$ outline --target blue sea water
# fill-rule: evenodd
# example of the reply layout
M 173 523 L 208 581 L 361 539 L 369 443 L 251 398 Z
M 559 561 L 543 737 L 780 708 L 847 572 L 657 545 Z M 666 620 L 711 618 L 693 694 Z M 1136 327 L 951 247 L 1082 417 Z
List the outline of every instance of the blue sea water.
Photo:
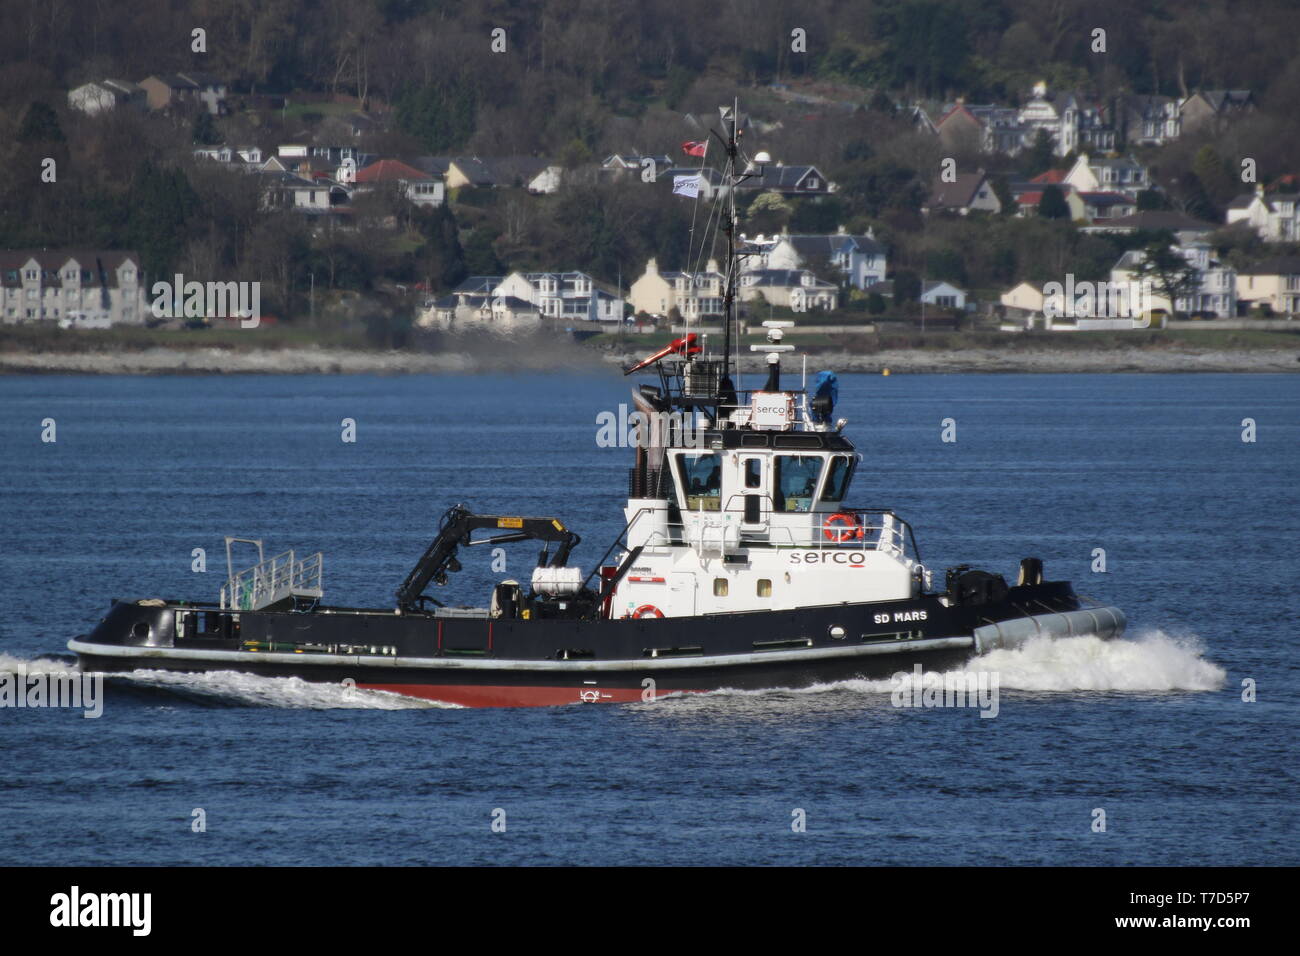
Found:
M 1129 613 L 1129 634 L 1109 644 L 1086 638 L 1036 642 L 980 665 L 1001 674 L 1000 713 L 892 707 L 888 683 L 851 682 L 803 691 L 729 692 L 624 706 L 467 710 L 242 674 L 141 675 L 110 685 L 99 720 L 68 709 L 0 708 L 0 864 L 1300 864 L 1296 803 L 1297 555 L 1300 523 L 1300 377 L 1259 375 L 970 376 L 841 376 L 840 409 L 864 457 L 851 501 L 895 508 L 913 523 L 928 567 L 973 563 L 1013 576 L 1020 556 L 1043 557 L 1049 574 Z M 594 562 L 619 530 L 630 451 L 596 447 L 596 414 L 628 401 L 627 383 L 614 374 L 544 377 L 0 377 L 0 669 L 67 670 L 66 641 L 92 627 L 114 596 L 215 599 L 224 571 L 223 534 L 266 538 L 268 550 L 324 551 L 328 601 L 385 607 L 449 505 L 559 516 L 585 537 L 575 560 Z M 490 554 L 471 552 L 452 586 L 466 604 L 487 601 Z M 532 554 L 513 551 L 511 573 L 524 575 Z M 191 571 L 193 548 L 206 549 L 207 573 Z M 957 442 L 941 442 L 942 419 L 955 419 Z M 356 443 L 341 441 L 342 419 L 356 420 Z M 57 441 L 42 442 L 43 419 L 54 419 Z M 1256 422 L 1256 442 L 1242 441 L 1244 418 Z M 192 832 L 194 809 L 205 811 L 206 832 Z M 1243 680 L 1255 681 L 1257 701 L 1243 702 Z M 504 811 L 505 833 L 492 832 L 495 811 Z

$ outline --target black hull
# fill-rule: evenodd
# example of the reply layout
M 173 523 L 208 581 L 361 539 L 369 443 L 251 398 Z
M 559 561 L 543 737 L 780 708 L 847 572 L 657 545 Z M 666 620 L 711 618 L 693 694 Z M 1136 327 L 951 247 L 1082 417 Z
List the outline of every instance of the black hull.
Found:
M 792 610 L 644 620 L 496 619 L 320 608 L 312 611 L 223 611 L 209 606 L 118 602 L 92 634 L 69 644 L 87 669 L 111 672 L 143 668 L 188 671 L 232 670 L 265 676 L 295 676 L 314 682 L 345 683 L 471 706 L 498 706 L 646 700 L 671 693 L 808 686 L 856 678 L 881 679 L 919 664 L 926 670 L 949 670 L 985 649 L 996 626 L 1059 624 L 1062 633 L 1083 633 L 1090 620 L 1067 583 L 1047 583 L 1008 589 L 1002 601 L 950 607 L 935 594 L 899 602 L 833 605 Z M 1121 614 L 1116 627 L 1097 628 L 1116 634 L 1123 627 Z

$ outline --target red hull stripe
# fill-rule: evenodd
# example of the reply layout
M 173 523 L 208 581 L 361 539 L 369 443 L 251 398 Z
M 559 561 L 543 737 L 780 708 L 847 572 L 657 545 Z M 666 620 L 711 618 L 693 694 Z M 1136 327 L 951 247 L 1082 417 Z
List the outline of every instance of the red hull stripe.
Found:
M 357 685 L 365 689 L 385 691 L 469 707 L 551 706 L 582 703 L 621 703 L 642 701 L 641 688 L 601 688 L 597 686 L 546 687 L 538 686 L 400 684 L 375 683 L 364 683 Z M 669 690 L 659 690 L 659 696 L 674 692 Z

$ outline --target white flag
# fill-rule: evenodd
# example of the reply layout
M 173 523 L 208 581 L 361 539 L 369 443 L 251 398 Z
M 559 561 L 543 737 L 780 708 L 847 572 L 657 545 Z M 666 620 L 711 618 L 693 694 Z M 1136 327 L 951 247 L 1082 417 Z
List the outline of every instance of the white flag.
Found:
M 702 182 L 702 177 L 696 173 L 695 175 L 679 176 L 674 176 L 673 189 L 674 195 L 682 195 L 691 198 L 697 198 L 699 194 Z

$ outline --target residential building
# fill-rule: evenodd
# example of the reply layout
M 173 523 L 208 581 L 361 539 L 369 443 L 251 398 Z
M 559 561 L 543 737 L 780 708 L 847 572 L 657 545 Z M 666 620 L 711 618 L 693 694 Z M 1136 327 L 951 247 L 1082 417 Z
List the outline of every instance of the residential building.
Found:
M 1031 320 L 1043 315 L 1045 300 L 1041 285 L 1026 281 L 1020 283 L 1000 296 L 1000 303 L 1005 310 L 1009 318 Z
M 838 271 L 842 281 L 858 289 L 865 289 L 868 285 L 884 279 L 887 271 L 887 253 L 884 245 L 877 241 L 870 230 L 864 235 L 848 235 L 842 225 L 835 234 L 818 235 L 781 233 L 766 238 L 760 235 L 750 239 L 742 235 L 739 251 L 745 255 L 739 264 L 742 272 L 767 269 L 796 270 L 824 260 Z
M 238 165 L 246 171 L 259 171 L 265 161 L 261 148 L 254 146 L 224 146 L 202 147 L 193 150 L 193 155 L 198 158 L 204 158 L 227 164 Z
M 135 83 L 113 79 L 104 80 L 87 83 L 68 92 L 68 102 L 70 107 L 91 116 L 123 106 L 128 106 L 142 110 L 146 108 L 147 100 L 145 91 Z
M 0 320 L 7 324 L 44 321 L 55 322 L 66 327 L 88 326 L 99 327 L 115 324 L 143 324 L 149 314 L 139 257 L 135 252 L 116 250 L 0 250 Z
M 960 100 L 945 111 L 934 127 L 948 150 L 968 150 L 1015 155 L 1022 147 L 1022 129 L 1015 108 L 992 105 L 969 105 Z
M 922 209 L 922 213 L 943 212 L 956 213 L 964 216 L 973 211 L 996 213 L 1001 212 L 1002 204 L 983 170 L 969 173 L 956 173 L 950 183 L 941 176 L 933 182 L 928 199 Z
M 667 155 L 644 155 L 636 153 L 612 154 L 600 163 L 599 170 L 602 175 L 613 177 L 622 177 L 640 179 L 647 171 L 652 170 L 651 181 L 657 181 L 666 171 L 674 166 L 674 160 Z
M 1295 192 L 1266 194 L 1261 184 L 1253 194 L 1245 194 L 1234 199 L 1227 208 L 1226 221 L 1228 225 L 1244 221 L 1267 242 L 1289 242 L 1300 241 L 1300 193 Z
M 141 81 L 140 86 L 145 92 L 149 110 L 174 109 L 180 107 L 200 107 L 213 115 L 221 115 L 227 112 L 227 85 L 212 74 L 198 72 L 152 75 Z
M 1218 129 L 1225 123 L 1255 109 L 1254 99 L 1250 90 L 1210 90 L 1194 92 L 1179 104 L 1179 113 L 1183 130 L 1190 132 L 1203 128 Z
M 721 317 L 723 313 L 723 277 L 714 260 L 710 260 L 703 272 L 660 271 L 656 259 L 652 257 L 648 260 L 645 271 L 629 288 L 628 301 L 636 312 L 665 317 L 675 308 L 687 320 Z
M 273 172 L 261 171 L 260 174 L 263 188 L 262 209 L 288 209 L 302 214 L 315 215 L 337 212 L 337 208 L 349 202 L 350 194 L 346 186 L 324 177 L 309 179 L 287 172 Z
M 1088 212 L 1084 200 L 1078 190 L 1063 180 L 1067 172 L 1060 170 L 1051 170 L 1034 177 L 1029 182 L 1008 184 L 1008 188 L 1016 207 L 1015 216 L 1022 218 L 1037 216 L 1044 191 L 1050 186 L 1056 186 L 1060 191 L 1068 209 L 1068 218 L 1075 222 L 1088 219 Z
M 741 273 L 738 282 L 738 297 L 743 301 L 765 300 L 769 305 L 786 307 L 798 312 L 817 310 L 830 311 L 838 307 L 838 289 L 835 284 L 821 280 L 810 271 L 803 269 L 764 269 Z
M 1215 258 L 1212 247 L 1203 241 L 1173 246 L 1173 251 L 1188 261 L 1196 269 L 1198 281 L 1194 289 L 1186 295 L 1177 297 L 1171 306 L 1170 299 L 1153 286 L 1150 296 L 1152 310 L 1163 310 L 1167 313 L 1211 315 L 1220 318 L 1231 318 L 1236 312 L 1237 283 L 1236 270 L 1230 265 Z M 1132 250 L 1123 254 L 1111 271 L 1111 282 L 1124 284 L 1143 281 L 1138 269 L 1145 257 L 1143 250 Z
M 837 186 L 826 178 L 814 165 L 788 165 L 778 162 L 766 164 L 761 175 L 745 180 L 735 187 L 742 191 L 772 191 L 787 195 L 826 195 L 836 191 Z
M 1085 191 L 1077 193 L 1084 208 L 1084 218 L 1094 223 L 1130 216 L 1136 212 L 1136 200 L 1122 193 L 1107 191 Z
M 623 322 L 624 300 L 598 287 L 592 277 L 582 272 L 544 272 L 530 273 L 514 272 L 507 276 L 492 289 L 492 296 L 511 296 L 537 306 L 543 317 L 574 321 Z
M 368 191 L 386 185 L 395 189 L 410 202 L 422 207 L 438 207 L 445 201 L 445 185 L 442 179 L 434 176 L 394 159 L 384 159 L 366 166 L 354 174 L 353 181 L 358 192 Z
M 513 296 L 463 290 L 459 288 L 451 294 L 435 301 L 432 307 L 417 319 L 417 325 L 423 328 L 433 328 L 448 331 L 484 330 L 505 334 L 534 330 L 541 326 L 542 316 L 537 306 Z
M 1084 232 L 1129 234 L 1140 231 L 1148 232 L 1167 231 L 1173 233 L 1179 245 L 1194 242 L 1219 229 L 1219 225 L 1195 219 L 1178 212 L 1159 210 L 1142 210 L 1120 217 L 1103 220 L 1082 228 Z
M 966 310 L 968 302 L 967 292 L 947 282 L 934 280 L 927 280 L 922 282 L 920 301 L 927 305 L 943 308 Z M 878 294 L 885 298 L 892 299 L 895 293 L 895 280 L 886 280 L 869 286 L 865 291 Z
M 1160 146 L 1178 138 L 1182 134 L 1183 120 L 1178 101 L 1171 97 L 1156 95 L 1136 95 L 1131 94 L 1119 98 L 1116 105 L 1119 140 L 1123 146 Z
M 1081 153 L 1063 181 L 1082 193 L 1097 192 L 1118 192 L 1135 200 L 1139 192 L 1151 188 L 1152 183 L 1147 169 L 1131 157 L 1107 159 L 1089 157 L 1088 153 Z
M 1051 139 L 1055 155 L 1062 156 L 1082 148 L 1109 150 L 1115 147 L 1116 131 L 1104 108 L 1070 92 L 1049 92 L 1046 82 L 1035 83 L 1028 99 L 1019 108 L 992 104 L 971 105 L 960 100 L 944 109 L 942 117 L 934 126 L 940 137 L 952 149 L 977 149 L 983 152 L 1014 155 L 1033 145 L 1041 130 Z
M 534 194 L 555 193 L 559 188 L 563 172 L 562 167 L 544 158 L 530 156 L 474 157 L 442 157 L 429 156 L 418 158 L 413 164 L 428 173 L 442 176 L 448 190 L 464 188 L 523 188 Z
M 1053 142 L 1055 155 L 1063 156 L 1082 148 L 1105 150 L 1113 149 L 1115 144 L 1115 130 L 1106 117 L 1102 108 L 1084 101 L 1073 93 L 1063 92 L 1049 94 L 1046 82 L 1039 81 L 1033 88 L 1032 95 L 1016 114 L 1021 133 L 1020 144 L 1023 149 L 1032 146 L 1041 131 L 1046 133 Z
M 1236 292 L 1239 306 L 1247 309 L 1259 307 L 1278 315 L 1293 317 L 1300 313 L 1300 256 L 1272 258 L 1240 270 L 1236 277 Z

